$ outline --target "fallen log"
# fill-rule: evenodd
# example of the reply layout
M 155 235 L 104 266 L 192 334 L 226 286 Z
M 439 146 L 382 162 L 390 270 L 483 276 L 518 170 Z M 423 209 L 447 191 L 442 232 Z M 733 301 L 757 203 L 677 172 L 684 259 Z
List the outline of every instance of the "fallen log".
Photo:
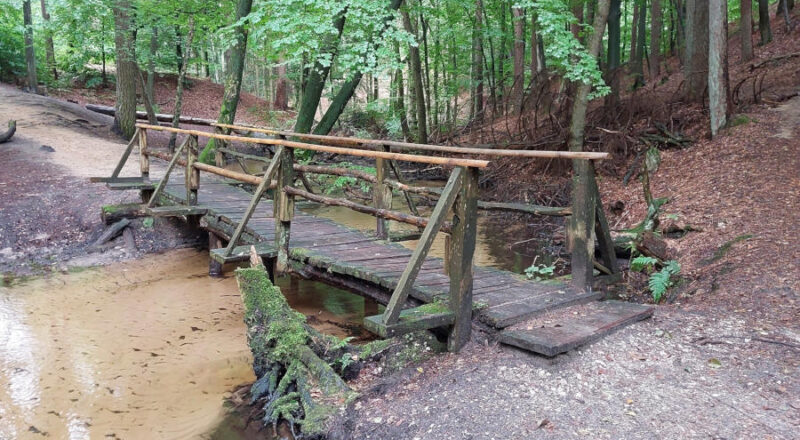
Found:
M 216 124 L 217 120 L 185 116 L 179 116 L 179 122 L 182 123 L 195 125 L 210 126 Z M 115 107 L 93 104 L 86 104 L 85 107 L 88 110 L 103 114 L 110 116 L 115 116 Z M 156 120 L 160 122 L 172 122 L 174 117 L 172 114 L 155 114 Z M 146 112 L 142 111 L 137 111 L 136 114 L 137 119 L 148 120 L 148 116 Z
M 16 128 L 16 121 L 11 119 L 8 123 L 8 130 L 0 135 L 0 143 L 4 143 L 10 141 L 14 134 L 15 134 Z
M 102 245 L 115 238 L 122 233 L 123 229 L 130 225 L 130 220 L 126 218 L 123 218 L 110 226 L 96 239 L 92 245 L 92 247 L 96 248 Z

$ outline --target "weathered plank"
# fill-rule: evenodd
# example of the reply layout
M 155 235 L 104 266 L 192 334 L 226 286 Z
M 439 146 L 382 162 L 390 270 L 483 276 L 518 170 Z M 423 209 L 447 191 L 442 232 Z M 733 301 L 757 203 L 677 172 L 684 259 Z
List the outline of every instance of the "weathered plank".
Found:
M 500 342 L 547 356 L 552 357 L 593 341 L 634 322 L 645 319 L 653 315 L 654 307 L 617 301 L 604 301 L 585 306 L 585 310 L 578 314 L 570 313 L 570 309 L 566 309 L 564 313 L 555 318 L 548 319 L 546 325 L 532 328 L 508 329 L 500 333 Z
M 364 325 L 367 330 L 380 336 L 386 338 L 397 336 L 417 331 L 452 325 L 455 319 L 455 315 L 445 306 L 438 304 L 428 304 L 415 308 L 402 310 L 399 315 L 398 321 L 393 324 L 385 324 L 383 320 L 383 315 L 376 315 L 364 318 Z
M 489 307 L 481 311 L 480 320 L 496 328 L 504 328 L 523 321 L 537 314 L 547 311 L 574 305 L 595 301 L 603 297 L 602 293 L 588 290 L 567 288 L 555 290 L 547 293 L 528 297 L 494 305 L 498 301 L 489 294 L 480 299 L 486 301 Z

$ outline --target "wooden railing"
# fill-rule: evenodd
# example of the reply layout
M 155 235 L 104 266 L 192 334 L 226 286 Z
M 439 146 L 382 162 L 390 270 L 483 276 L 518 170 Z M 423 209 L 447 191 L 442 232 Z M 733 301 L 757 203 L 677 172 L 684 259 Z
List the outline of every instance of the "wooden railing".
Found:
M 478 179 L 480 170 L 489 164 L 487 160 L 419 154 L 415 152 L 484 154 L 496 157 L 555 158 L 571 159 L 588 163 L 587 169 L 593 174 L 582 176 L 582 188 L 573 192 L 578 195 L 571 208 L 547 208 L 538 213 L 549 215 L 572 215 L 570 232 L 583 235 L 572 238 L 573 246 L 573 283 L 579 288 L 591 288 L 594 247 L 591 228 L 596 225 L 601 248 L 611 242 L 598 200 L 591 161 L 607 158 L 606 153 L 533 151 L 475 149 L 301 134 L 248 127 L 220 125 L 220 128 L 253 131 L 270 135 L 275 138 L 250 137 L 141 124 L 137 124 L 136 138 L 139 146 L 141 177 L 149 179 L 151 157 L 168 161 L 166 173 L 148 197 L 147 208 L 153 208 L 167 184 L 171 172 L 179 165 L 185 167 L 186 205 L 197 206 L 201 171 L 257 186 L 241 221 L 237 224 L 224 251 L 224 257 L 232 253 L 267 189 L 275 187 L 273 209 L 275 225 L 276 272 L 289 271 L 289 242 L 295 197 L 344 207 L 376 216 L 376 234 L 383 239 L 389 236 L 387 221 L 392 220 L 423 228 L 419 241 L 390 299 L 382 318 L 385 326 L 395 325 L 438 231 L 449 233 L 445 269 L 450 278 L 449 307 L 455 317 L 450 333 L 450 348 L 457 351 L 469 338 L 472 305 L 473 257 L 476 243 L 478 199 Z M 217 155 L 217 166 L 197 162 L 199 137 L 216 139 L 223 143 L 238 142 L 277 147 L 262 177 L 223 169 L 224 156 Z M 318 195 L 294 187 L 295 172 L 341 175 L 349 175 L 372 183 L 373 206 Z M 294 159 L 294 149 L 302 149 L 375 159 L 376 175 L 332 167 L 297 164 Z M 420 188 L 404 183 L 395 161 L 405 161 L 453 168 L 443 189 Z M 436 198 L 436 203 L 429 217 L 392 210 L 392 189 L 402 190 L 410 201 L 410 193 L 425 193 Z M 147 131 L 161 131 L 187 135 L 186 139 L 172 154 L 148 149 Z M 611 272 L 617 271 L 612 254 L 603 254 L 604 268 Z M 134 144 L 132 139 L 112 177 L 116 177 L 130 154 Z M 314 143 L 289 140 L 289 136 Z M 415 153 L 398 153 L 391 149 L 410 151 Z M 446 221 L 451 211 L 452 221 Z M 233 152 L 222 145 L 220 149 Z M 394 170 L 396 179 L 389 176 Z

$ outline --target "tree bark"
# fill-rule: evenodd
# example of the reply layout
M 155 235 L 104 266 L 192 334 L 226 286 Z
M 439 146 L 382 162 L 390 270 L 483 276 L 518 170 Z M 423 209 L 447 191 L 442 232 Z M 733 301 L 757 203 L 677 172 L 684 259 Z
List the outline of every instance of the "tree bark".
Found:
M 644 54 L 647 40 L 646 29 L 647 4 L 646 0 L 641 0 L 641 4 L 638 5 L 638 11 L 637 22 L 633 24 L 637 28 L 636 37 L 636 45 L 633 58 L 631 62 L 633 63 L 632 70 L 634 77 L 634 88 L 641 87 L 644 83 Z
M 414 86 L 417 126 L 417 137 L 416 141 L 420 143 L 427 143 L 427 121 L 425 100 L 419 46 L 410 45 L 408 49 L 410 65 L 410 76 Z M 416 37 L 417 34 L 412 25 L 408 11 L 404 10 L 401 13 L 405 30 Z
M 223 99 L 221 104 L 218 123 L 233 124 L 234 122 L 239 100 L 246 55 L 248 30 L 243 26 L 236 26 L 233 30 L 234 45 L 230 48 L 230 60 L 225 66 Z M 212 163 L 216 150 L 215 140 L 210 138 L 197 160 L 206 163 Z M 252 6 L 253 0 L 239 0 L 237 4 L 235 23 L 250 13 Z M 222 133 L 229 134 L 230 130 L 222 129 Z
M 472 52 L 472 106 L 471 117 L 476 123 L 480 123 L 483 119 L 484 108 L 483 103 L 483 61 L 483 27 L 482 23 L 483 9 L 483 4 L 482 0 L 475 0 L 475 22 L 473 31 Z
M 154 88 L 155 74 L 155 62 L 158 46 L 158 26 L 154 25 L 152 28 L 149 49 L 149 57 L 147 67 L 147 73 L 146 88 L 145 92 L 150 100 L 151 104 L 155 102 Z
M 331 56 L 330 62 L 326 65 L 319 61 L 315 62 L 313 67 L 309 69 L 296 122 L 294 128 L 294 132 L 303 133 L 309 133 L 313 125 L 315 116 L 328 74 L 333 63 L 333 57 L 340 41 L 346 17 L 346 11 L 343 10 L 333 18 L 333 25 L 337 33 L 331 36 L 322 43 L 321 54 L 327 54 Z
M 33 30 L 31 8 L 30 0 L 23 0 L 24 33 L 25 55 L 27 67 L 27 74 L 28 90 L 33 93 L 38 93 L 38 84 L 33 36 Z
M 135 47 L 132 22 L 131 18 L 133 10 L 129 0 L 115 0 L 113 7 L 115 27 L 115 39 L 117 76 L 116 85 L 116 109 L 113 129 L 127 139 L 131 138 L 135 132 L 136 114 L 136 87 L 138 67 L 135 60 Z
M 279 59 L 279 64 L 276 66 L 275 71 L 277 77 L 275 87 L 275 92 L 273 104 L 273 109 L 283 111 L 288 110 L 288 90 L 287 67 L 283 59 Z
M 606 99 L 606 105 L 612 109 L 616 108 L 619 100 L 620 79 L 618 70 L 621 62 L 621 48 L 620 43 L 621 31 L 620 27 L 621 21 L 621 0 L 610 0 L 608 23 L 608 35 L 607 66 L 606 79 L 611 89 L 611 92 Z
M 661 0 L 651 0 L 651 25 L 650 62 L 650 78 L 653 80 L 660 75 L 661 53 L 661 33 L 663 25 L 662 18 L 662 11 Z
M 524 68 L 525 60 L 525 11 L 521 8 L 512 8 L 514 36 L 513 49 L 513 85 L 511 94 L 513 102 L 513 109 L 515 113 L 520 113 L 522 110 L 525 86 L 525 72 Z M 534 58 L 531 63 L 536 63 Z
M 49 28 L 50 24 L 50 17 L 46 7 L 46 0 L 41 0 L 40 2 L 42 17 L 45 23 L 45 40 L 46 60 L 48 65 L 48 69 L 51 71 L 54 80 L 58 80 L 58 74 L 56 66 L 54 46 L 53 35 L 52 30 Z
M 727 0 L 709 0 L 709 51 L 708 58 L 709 70 L 708 74 L 709 102 L 712 138 L 716 136 L 721 128 L 727 123 L 729 104 L 728 60 L 727 51 Z
M 180 64 L 180 69 L 177 82 L 176 98 L 173 115 L 172 128 L 178 128 L 180 123 L 180 116 L 182 109 L 182 104 L 185 78 L 188 68 L 192 45 L 192 42 L 195 28 L 193 15 L 188 18 L 188 32 L 185 45 L 185 49 L 183 52 L 183 57 Z M 174 152 L 177 135 L 176 133 L 172 133 L 169 142 L 169 148 L 171 152 Z
M 687 100 L 691 102 L 702 102 L 708 75 L 708 18 L 709 12 L 707 0 L 686 0 L 686 20 L 685 24 L 686 48 L 684 72 Z
M 752 39 L 752 0 L 741 0 L 740 3 L 741 18 L 739 23 L 740 27 L 741 49 L 741 58 L 743 62 L 751 61 L 754 57 Z
M 772 33 L 770 24 L 769 11 L 768 9 L 769 5 L 769 0 L 758 0 L 759 24 L 760 35 L 761 39 L 759 44 L 763 45 L 767 44 L 772 41 Z

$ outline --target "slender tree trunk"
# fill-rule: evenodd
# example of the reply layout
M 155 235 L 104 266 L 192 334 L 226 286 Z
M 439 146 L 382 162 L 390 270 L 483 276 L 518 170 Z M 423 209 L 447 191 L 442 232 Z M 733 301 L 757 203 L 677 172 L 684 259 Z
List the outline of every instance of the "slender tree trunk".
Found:
M 136 77 L 138 69 L 135 59 L 135 43 L 134 32 L 131 19 L 133 11 L 129 0 L 115 0 L 114 7 L 116 62 L 117 73 L 116 78 L 116 109 L 113 129 L 129 140 L 135 132 L 136 116 Z
M 240 95 L 247 48 L 247 28 L 243 26 L 236 26 L 233 30 L 234 45 L 230 49 L 230 61 L 225 65 L 223 97 L 218 118 L 218 123 L 229 124 L 234 123 Z M 206 163 L 212 163 L 215 154 L 216 146 L 214 138 L 209 140 L 197 160 Z M 238 0 L 235 23 L 249 14 L 254 0 Z M 222 133 L 230 133 L 230 130 L 222 129 Z
M 636 42 L 635 55 L 632 61 L 633 65 L 632 72 L 635 78 L 634 87 L 641 87 L 644 83 L 643 67 L 644 59 L 644 54 L 647 40 L 646 29 L 647 3 L 646 0 L 641 0 L 641 4 L 638 7 L 638 20 L 634 26 L 638 28 L 636 34 Z
M 633 0 L 633 17 L 631 23 L 631 27 L 630 32 L 631 36 L 630 55 L 629 57 L 630 63 L 634 63 L 637 58 L 638 58 L 636 52 L 639 46 L 638 43 L 638 28 L 639 16 L 640 10 L 638 0 Z M 630 67 L 631 72 L 634 73 L 636 68 L 635 65 Z
M 283 111 L 288 110 L 288 89 L 287 66 L 281 57 L 278 65 L 275 69 L 275 71 L 277 78 L 275 86 L 275 94 L 273 104 L 273 109 Z
M 151 103 L 155 102 L 154 88 L 155 74 L 155 60 L 158 48 L 158 26 L 154 25 L 152 28 L 149 49 L 149 57 L 147 67 L 147 73 L 146 88 L 145 92 Z
M 472 84 L 473 89 L 472 98 L 472 109 L 471 114 L 473 119 L 477 122 L 481 122 L 483 119 L 484 108 L 483 107 L 483 75 L 483 46 L 482 39 L 483 27 L 482 23 L 483 9 L 483 5 L 482 0 L 476 0 L 475 5 L 475 26 L 473 30 L 472 65 Z
M 525 85 L 525 72 L 524 68 L 525 60 L 525 23 L 526 21 L 524 8 L 513 8 L 512 12 L 514 19 L 513 27 L 514 31 L 513 56 L 513 87 L 511 95 L 514 103 L 513 108 L 515 113 L 520 113 L 522 110 Z
M 702 102 L 708 76 L 708 0 L 686 0 L 686 21 L 685 26 L 686 42 L 684 72 L 687 100 L 691 102 Z
M 53 35 L 52 30 L 49 28 L 50 24 L 50 17 L 46 7 L 46 0 L 41 0 L 40 2 L 42 17 L 45 23 L 45 43 L 46 57 L 48 68 L 51 72 L 54 80 L 58 80 L 58 74 L 56 66 L 54 46 Z
M 742 62 L 746 62 L 752 60 L 754 56 L 752 40 L 752 0 L 741 0 L 740 5 L 741 16 L 740 21 L 741 55 Z
M 363 73 L 359 71 L 347 82 L 342 86 L 320 121 L 314 129 L 313 134 L 327 135 L 340 116 L 347 104 L 351 99 L 357 87 L 361 80 Z M 388 8 L 389 12 L 396 11 L 402 4 L 404 0 L 392 0 Z M 383 19 L 383 26 L 380 35 L 387 29 L 391 22 L 393 15 L 388 13 Z M 375 36 L 370 36 L 370 44 L 376 45 L 377 43 Z M 377 100 L 377 91 L 374 91 L 375 97 Z M 365 54 L 363 62 L 367 62 Z
M 727 43 L 727 0 L 709 0 L 709 51 L 708 58 L 709 70 L 708 74 L 709 102 L 712 138 L 716 136 L 720 129 L 724 127 L 727 122 L 729 111 L 729 93 Z
M 531 79 L 536 78 L 539 72 L 541 71 L 540 66 L 538 47 L 538 39 L 536 21 L 536 15 L 533 13 L 531 13 L 531 21 L 530 48 L 531 60 L 530 69 Z
M 613 109 L 617 106 L 619 99 L 620 79 L 618 70 L 621 62 L 620 55 L 621 48 L 620 44 L 621 30 L 620 32 L 621 12 L 621 0 L 610 0 L 608 23 L 608 39 L 607 62 L 607 80 L 611 89 L 611 92 L 606 100 L 606 105 Z
M 410 63 L 410 76 L 414 86 L 417 126 L 417 142 L 426 143 L 427 139 L 426 110 L 422 77 L 419 46 L 409 46 L 408 51 L 408 55 Z M 415 36 L 417 35 L 415 30 L 412 25 L 408 12 L 404 10 L 402 12 L 403 24 L 406 31 Z
M 405 140 L 411 139 L 410 129 L 408 124 L 406 108 L 405 107 L 405 100 L 403 74 L 402 68 L 398 68 L 395 73 L 395 84 L 397 96 L 396 103 L 396 114 L 400 117 L 401 129 Z M 395 51 L 398 61 L 400 61 L 400 54 L 399 43 L 395 41 Z
M 507 37 L 508 33 L 507 16 L 508 5 L 505 1 L 501 1 L 499 18 L 500 24 L 500 33 L 497 68 L 497 74 L 498 90 L 497 94 L 498 98 L 501 102 L 507 102 L 507 98 L 508 94 L 506 88 L 507 79 L 506 77 L 505 62 L 509 55 Z
M 30 0 L 23 0 L 23 7 L 24 31 L 25 54 L 27 69 L 28 90 L 33 93 L 38 93 L 38 83 L 36 67 L 36 61 L 34 48 L 32 19 L 31 8 L 31 4 Z
M 782 15 L 784 19 L 786 27 L 787 33 L 791 31 L 792 27 L 789 12 L 789 8 L 787 0 L 779 0 L 776 11 L 776 16 Z
M 651 0 L 651 22 L 650 65 L 650 74 L 651 80 L 656 78 L 660 75 L 661 53 L 661 33 L 663 25 L 662 18 L 662 11 L 661 0 Z
M 183 52 L 183 57 L 180 64 L 180 69 L 177 82 L 176 99 L 173 114 L 172 128 L 179 128 L 180 118 L 182 110 L 182 104 L 185 79 L 189 64 L 189 60 L 192 48 L 192 42 L 194 34 L 194 19 L 191 15 L 188 20 L 188 32 L 185 45 L 185 49 Z M 171 152 L 174 152 L 176 140 L 176 133 L 172 133 L 169 142 L 169 148 Z
M 759 44 L 763 45 L 767 44 L 772 41 L 772 33 L 769 18 L 769 11 L 768 9 L 769 5 L 768 0 L 758 0 L 759 24 L 760 35 L 761 39 Z
M 300 133 L 309 133 L 314 123 L 314 119 L 332 62 L 324 63 L 317 61 L 312 68 L 309 69 L 295 126 L 294 131 Z M 333 23 L 337 33 L 328 37 L 322 44 L 321 54 L 328 54 L 333 56 L 341 38 L 343 28 L 345 23 L 346 11 L 343 10 L 333 18 Z

